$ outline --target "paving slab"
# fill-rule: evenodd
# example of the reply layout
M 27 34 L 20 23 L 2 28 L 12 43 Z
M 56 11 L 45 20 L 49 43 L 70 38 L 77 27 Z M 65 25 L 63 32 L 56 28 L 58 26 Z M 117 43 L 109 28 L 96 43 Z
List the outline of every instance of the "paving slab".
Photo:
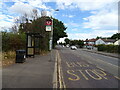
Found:
M 53 77 L 55 61 L 55 50 L 53 50 L 52 53 L 48 53 L 48 54 L 43 56 L 41 55 L 36 55 L 35 58 L 27 58 L 25 63 L 22 63 L 16 64 L 3 68 L 2 73 L 2 79 L 3 79 L 2 83 L 2 87 L 5 88 L 52 88 L 53 86 Z

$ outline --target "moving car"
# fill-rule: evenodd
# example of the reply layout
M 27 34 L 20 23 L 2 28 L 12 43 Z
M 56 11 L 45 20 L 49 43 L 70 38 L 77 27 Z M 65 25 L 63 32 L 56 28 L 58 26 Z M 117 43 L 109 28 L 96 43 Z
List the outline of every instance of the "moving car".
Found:
M 93 46 L 87 46 L 87 49 L 93 49 Z
M 71 46 L 72 51 L 73 50 L 77 50 L 77 47 L 75 46 Z

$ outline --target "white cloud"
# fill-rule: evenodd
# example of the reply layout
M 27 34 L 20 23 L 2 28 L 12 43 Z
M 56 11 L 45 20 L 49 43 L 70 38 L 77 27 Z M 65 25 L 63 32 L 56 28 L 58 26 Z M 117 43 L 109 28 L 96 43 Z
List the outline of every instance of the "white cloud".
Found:
M 75 27 L 79 27 L 81 25 L 79 23 L 75 23 L 71 21 L 72 22 L 66 23 L 65 24 L 68 28 L 70 26 Z
M 0 14 L 0 30 L 1 32 L 3 28 L 10 28 L 13 24 L 13 17 L 8 15 Z
M 76 15 L 61 15 L 65 17 L 67 17 L 72 18 Z
M 86 33 L 68 33 L 68 38 L 73 39 L 79 39 L 84 40 L 88 38 L 88 39 L 95 38 L 98 36 L 106 37 L 110 37 L 114 34 L 118 32 L 118 30 L 107 30 L 109 31 L 103 30 L 94 30 L 94 31 Z
M 83 27 L 85 28 L 98 29 L 104 29 L 117 28 L 118 24 L 118 16 L 117 12 L 113 11 L 111 12 L 101 11 L 96 14 L 90 16 L 86 18 L 82 18 L 86 21 L 83 23 Z
M 73 4 L 75 8 L 77 7 L 81 9 L 82 10 L 97 10 L 103 8 L 105 6 L 114 2 L 118 2 L 120 0 L 93 0 L 95 1 L 91 0 L 83 0 L 85 1 L 81 0 L 56 0 L 56 2 L 58 6 L 58 8 L 62 9 L 66 9 L 67 8 L 72 9 L 70 8 Z
M 4 21 L 0 21 L 0 31 L 3 31 L 3 28 L 9 29 L 8 28 L 12 27 L 13 24 L 10 22 Z
M 33 9 L 33 7 L 32 6 L 26 3 L 18 2 L 16 2 L 11 8 L 10 6 L 10 10 L 18 14 L 24 15 L 25 14 L 29 15 L 30 17 Z
M 69 2 L 68 4 L 68 0 L 58 0 L 56 1 L 59 8 L 64 9 L 71 9 L 70 6 L 74 5 L 74 8 L 76 8 L 76 7 L 83 11 L 90 11 L 91 15 L 88 17 L 83 18 L 84 22 L 83 23 L 83 27 L 86 28 L 95 29 L 93 30 L 98 29 L 117 29 L 118 21 L 118 11 L 117 13 L 118 6 L 117 8 L 118 4 L 117 6 L 119 0 L 94 0 L 95 1 L 91 0 L 69 0 Z M 77 25 L 72 22 L 69 23 L 66 23 L 67 26 L 73 25 L 73 27 Z M 78 24 L 77 27 L 79 26 Z

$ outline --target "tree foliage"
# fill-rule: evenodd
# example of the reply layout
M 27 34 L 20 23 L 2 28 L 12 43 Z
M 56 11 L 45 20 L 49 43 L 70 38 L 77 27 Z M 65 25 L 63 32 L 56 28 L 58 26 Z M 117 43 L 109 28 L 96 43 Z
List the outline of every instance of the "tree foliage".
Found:
M 47 32 L 46 30 L 46 26 L 45 25 L 46 19 L 50 19 L 50 17 L 39 17 L 38 19 L 37 15 L 37 11 L 34 10 L 34 12 L 33 19 L 30 20 L 26 15 L 21 18 L 21 20 L 16 20 L 19 21 L 20 21 L 19 30 L 17 32 L 15 31 L 16 29 L 8 33 L 9 32 L 4 32 L 2 33 L 3 49 L 5 51 L 14 50 L 21 49 L 26 47 L 26 39 L 25 35 L 26 37 L 25 33 L 38 33 L 43 37 L 41 38 L 40 39 L 40 43 L 39 41 L 40 49 L 41 50 L 48 50 L 49 48 L 49 42 L 51 34 L 51 32 Z M 67 36 L 66 31 L 65 33 L 66 28 L 63 23 L 64 22 L 59 21 L 58 19 L 52 18 L 53 20 L 53 40 L 52 44 L 53 42 L 53 48 L 57 43 L 57 42 L 59 39 L 60 38 L 66 37 Z M 18 34 L 19 32 L 19 36 Z
M 120 39 L 120 33 L 115 33 L 117 34 L 113 34 L 111 37 L 111 39 Z
M 57 42 L 60 38 L 67 37 L 67 35 L 65 31 L 67 29 L 64 25 L 63 22 L 59 21 L 59 20 L 54 18 L 53 21 L 53 41 L 54 47 L 57 43 Z
M 19 30 L 21 32 L 25 32 L 36 33 L 40 33 L 44 38 L 41 39 L 41 42 L 44 42 L 40 44 L 44 45 L 42 44 L 47 45 L 49 45 L 48 42 L 50 38 L 51 32 L 47 32 L 45 29 L 46 26 L 45 25 L 46 20 L 51 18 L 47 17 L 39 17 L 41 18 L 36 18 L 38 19 L 34 20 L 30 23 L 26 22 L 27 23 L 21 23 Z M 62 22 L 57 19 L 53 18 L 53 47 L 58 43 L 56 42 L 60 39 L 59 38 L 67 37 L 67 35 L 65 31 L 67 29 L 64 25 L 63 22 Z
M 82 40 L 71 40 L 67 38 L 64 40 L 66 45 L 69 44 L 70 46 L 74 45 L 80 47 L 78 48 L 82 48 L 84 45 L 84 41 Z
M 65 38 L 65 40 L 64 40 L 66 44 L 70 44 L 70 40 L 71 39 Z
M 2 50 L 6 52 L 9 51 L 14 51 L 20 49 L 25 49 L 26 41 L 26 37 L 24 33 L 20 34 L 21 35 L 17 34 L 16 34 L 8 32 L 2 32 Z

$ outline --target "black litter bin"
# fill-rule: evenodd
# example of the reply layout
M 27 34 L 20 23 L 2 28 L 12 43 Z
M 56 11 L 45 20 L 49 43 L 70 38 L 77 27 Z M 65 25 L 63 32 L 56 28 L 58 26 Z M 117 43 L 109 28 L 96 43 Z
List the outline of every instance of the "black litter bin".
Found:
M 26 56 L 26 54 L 25 50 L 16 50 L 16 63 L 21 63 L 25 62 Z

